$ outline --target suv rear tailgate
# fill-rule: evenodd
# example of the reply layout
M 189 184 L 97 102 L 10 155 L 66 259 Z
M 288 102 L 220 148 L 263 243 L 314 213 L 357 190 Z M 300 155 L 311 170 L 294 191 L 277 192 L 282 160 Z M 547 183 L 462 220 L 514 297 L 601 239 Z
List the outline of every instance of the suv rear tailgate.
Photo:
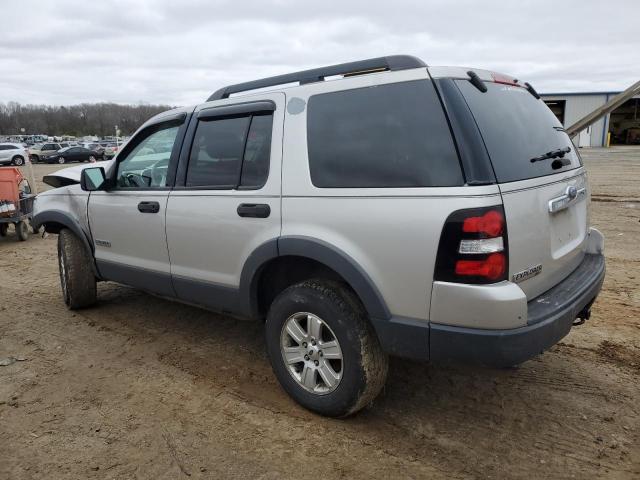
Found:
M 498 74 L 491 74 L 496 81 L 485 81 L 486 92 L 466 80 L 456 80 L 456 84 L 468 105 L 483 138 L 502 195 L 507 224 L 510 280 L 517 282 L 530 300 L 550 289 L 570 274 L 580 263 L 584 255 L 588 226 L 588 194 L 586 188 L 586 175 L 578 153 L 559 121 L 543 101 L 510 77 Z M 551 209 L 551 202 L 557 200 Z
M 509 271 L 510 279 L 517 282 L 530 300 L 551 288 L 565 278 L 579 265 L 583 259 L 588 229 L 588 203 L 586 197 L 586 177 L 584 169 L 566 174 L 554 175 L 553 178 L 544 177 L 545 181 L 541 185 L 539 179 L 508 183 L 500 186 L 508 228 L 509 262 Z M 550 203 L 553 199 L 565 197 L 569 188 L 576 192 L 574 199 L 566 208 L 554 212 L 550 212 Z

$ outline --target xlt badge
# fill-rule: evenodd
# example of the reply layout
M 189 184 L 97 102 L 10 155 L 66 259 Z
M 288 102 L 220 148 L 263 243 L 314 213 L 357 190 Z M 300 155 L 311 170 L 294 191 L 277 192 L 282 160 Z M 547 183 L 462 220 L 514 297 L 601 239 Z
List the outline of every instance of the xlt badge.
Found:
M 512 278 L 513 282 L 518 283 L 537 275 L 541 272 L 542 268 L 541 264 L 536 265 L 520 272 L 514 274 Z
M 100 246 L 104 247 L 111 248 L 111 243 L 108 241 L 103 240 L 95 239 L 95 242 L 96 246 Z

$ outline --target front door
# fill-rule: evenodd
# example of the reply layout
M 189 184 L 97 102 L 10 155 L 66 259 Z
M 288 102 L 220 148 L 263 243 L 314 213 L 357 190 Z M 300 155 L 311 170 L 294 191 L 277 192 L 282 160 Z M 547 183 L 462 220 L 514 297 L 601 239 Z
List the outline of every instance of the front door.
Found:
M 270 93 L 260 97 L 259 101 L 247 102 L 246 98 L 212 102 L 196 109 L 184 146 L 175 187 L 170 194 L 167 209 L 167 236 L 174 287 L 179 298 L 217 310 L 244 314 L 248 305 L 239 305 L 239 289 L 242 270 L 248 257 L 258 248 L 266 244 L 274 247 L 281 230 L 280 204 L 282 141 L 284 114 L 284 93 Z
M 184 115 L 178 119 L 146 127 L 133 138 L 118 158 L 113 188 L 106 191 L 91 192 L 89 200 L 88 213 L 91 232 L 95 247 L 95 257 L 99 272 L 103 278 L 168 296 L 173 296 L 165 231 L 165 213 L 171 181 L 167 181 L 169 169 L 177 161 L 180 145 L 179 139 L 184 127 Z

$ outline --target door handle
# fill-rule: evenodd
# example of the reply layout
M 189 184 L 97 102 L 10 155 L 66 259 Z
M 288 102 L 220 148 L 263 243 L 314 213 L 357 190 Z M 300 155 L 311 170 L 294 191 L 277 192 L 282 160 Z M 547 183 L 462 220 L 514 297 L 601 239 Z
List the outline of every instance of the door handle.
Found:
M 259 218 L 265 218 L 269 217 L 271 210 L 269 204 L 257 204 L 243 203 L 238 206 L 237 211 L 238 215 L 242 217 Z
M 144 213 L 158 213 L 160 209 L 160 207 L 159 202 L 153 201 L 143 201 L 138 204 L 138 208 L 139 212 Z

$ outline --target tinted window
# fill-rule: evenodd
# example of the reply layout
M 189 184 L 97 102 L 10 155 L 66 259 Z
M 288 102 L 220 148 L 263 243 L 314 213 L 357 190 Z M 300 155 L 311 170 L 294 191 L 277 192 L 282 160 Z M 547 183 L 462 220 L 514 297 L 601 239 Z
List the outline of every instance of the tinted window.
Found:
M 491 159 L 498 182 L 508 182 L 548 175 L 580 167 L 580 160 L 574 146 L 557 118 L 541 99 L 537 99 L 524 88 L 489 82 L 485 82 L 488 92 L 481 92 L 467 81 L 461 80 L 456 82 L 472 112 L 483 138 Z M 550 151 L 570 147 L 571 151 L 563 157 L 570 161 L 560 169 L 551 169 L 552 159 L 531 163 L 531 159 Z
M 240 186 L 247 188 L 258 188 L 265 185 L 268 175 L 270 160 L 272 121 L 272 115 L 254 116 L 252 119 L 246 144 L 242 169 Z
M 307 125 L 310 170 L 312 183 L 318 187 L 419 187 L 460 185 L 464 183 L 458 157 L 450 134 L 447 122 L 433 86 L 429 80 L 384 85 L 317 95 L 309 98 Z
M 186 186 L 203 186 L 225 188 L 260 188 L 266 181 L 269 167 L 272 121 L 272 115 L 250 116 L 200 121 L 194 136 L 186 181 Z
M 137 188 L 162 187 L 166 186 L 168 166 L 179 127 L 173 124 L 142 131 L 140 140 L 135 139 L 136 145 L 118 162 L 117 183 L 118 187 Z
M 0 150 L 7 150 L 11 149 L 11 147 L 3 145 L 0 145 Z

